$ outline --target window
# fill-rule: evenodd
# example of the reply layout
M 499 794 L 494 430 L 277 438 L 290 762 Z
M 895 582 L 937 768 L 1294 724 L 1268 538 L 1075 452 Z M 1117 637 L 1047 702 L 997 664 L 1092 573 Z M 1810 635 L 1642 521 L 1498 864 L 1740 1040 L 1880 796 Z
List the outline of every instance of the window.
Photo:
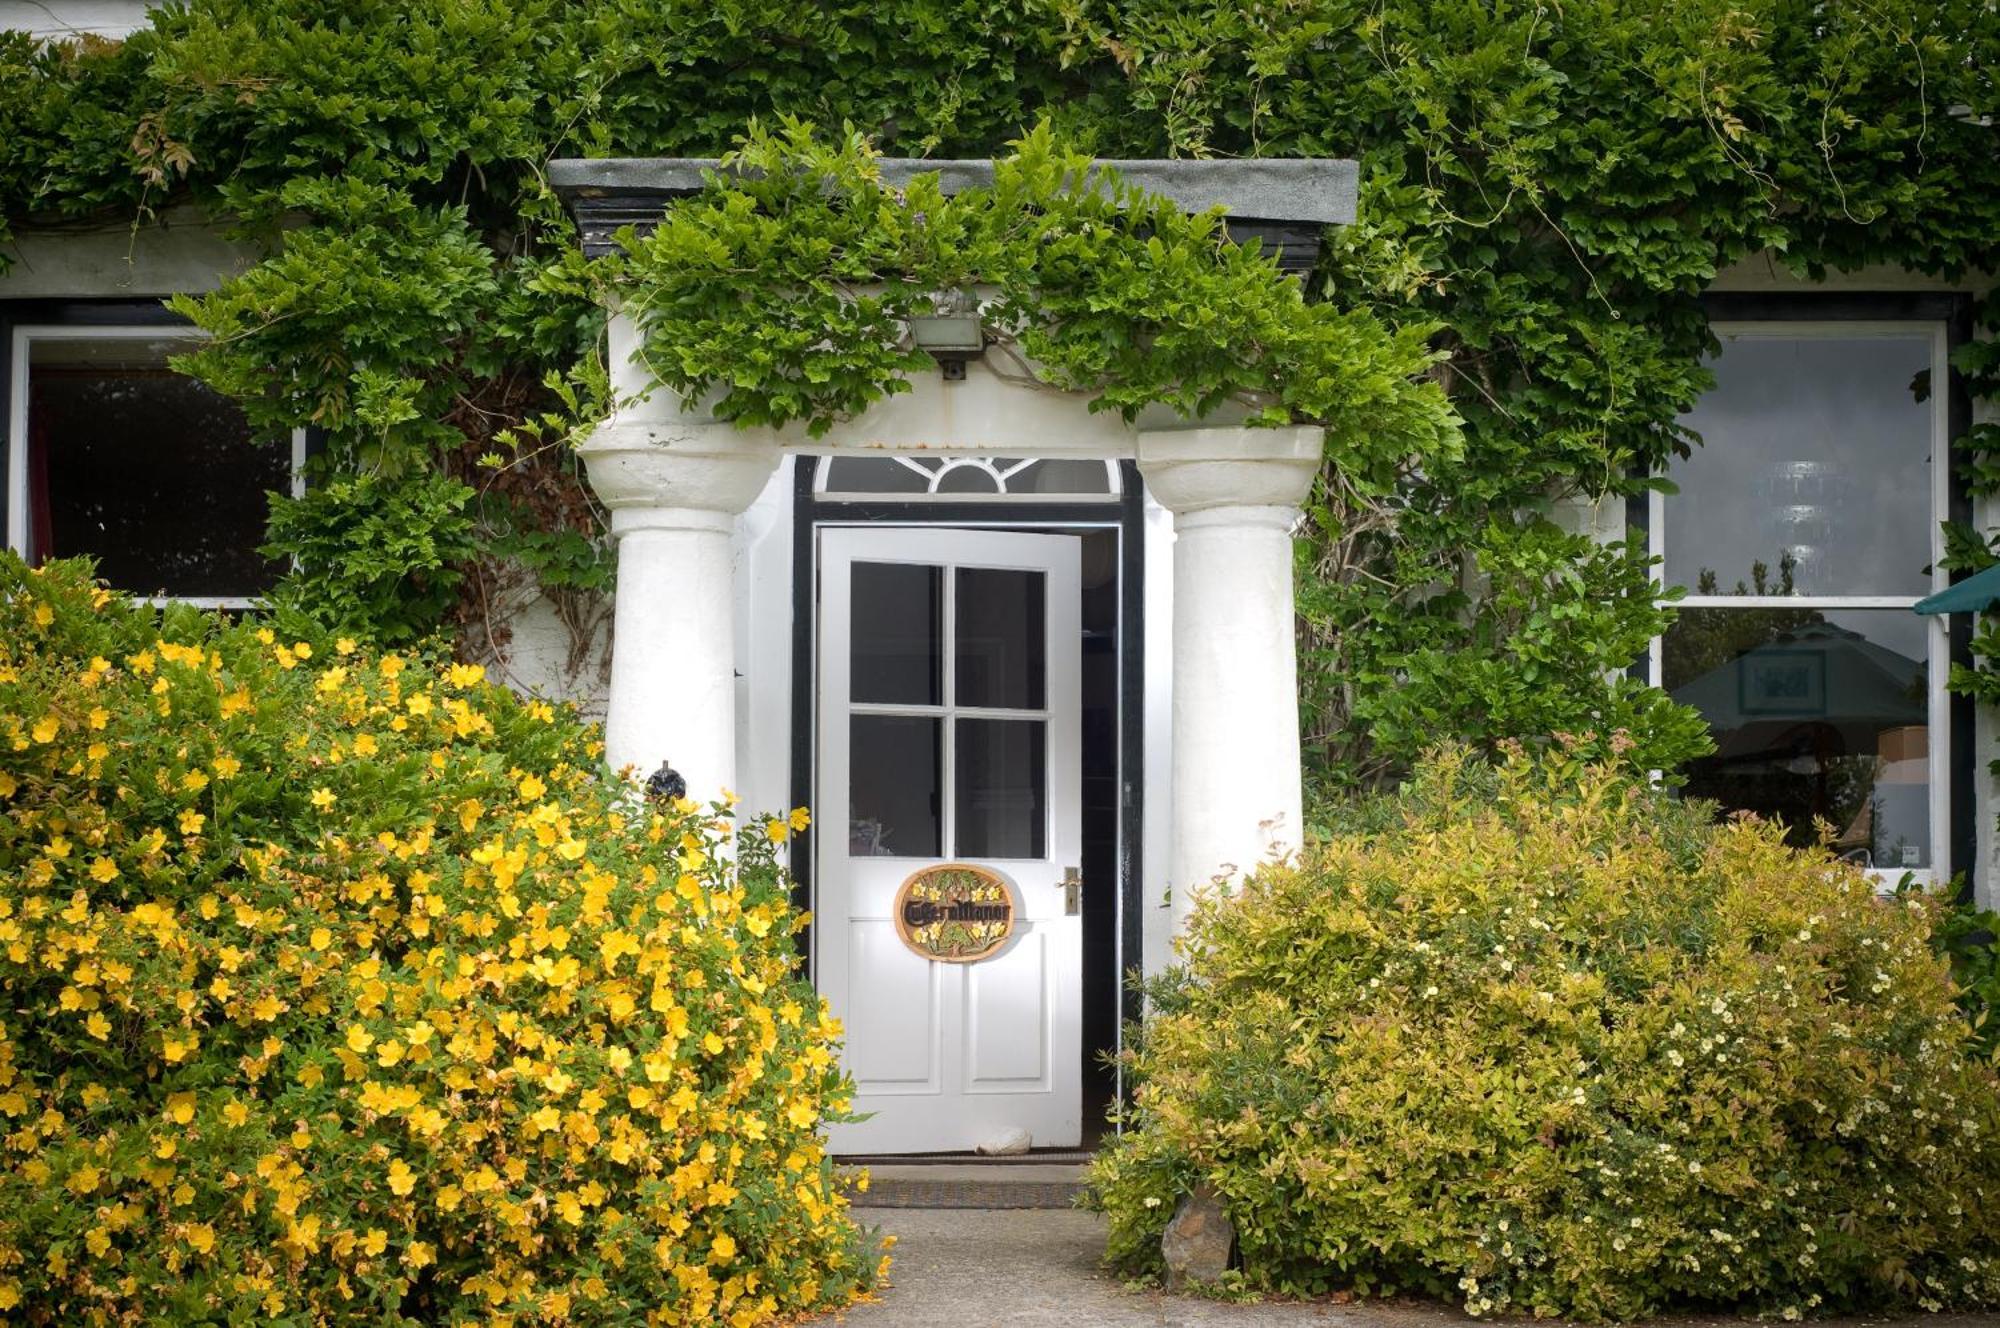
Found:
M 7 539 L 30 562 L 89 554 L 108 583 L 134 593 L 217 607 L 245 607 L 273 583 L 283 567 L 256 552 L 264 537 L 270 490 L 297 492 L 305 436 L 296 433 L 289 448 L 256 444 L 238 407 L 200 383 L 173 371 L 167 362 L 200 335 L 184 325 L 79 325 L 49 323 L 12 326 L 8 340 Z
M 970 456 L 833 456 L 817 467 L 816 482 L 819 493 L 830 496 L 890 496 L 898 498 L 990 499 L 1001 497 L 1024 497 L 1038 499 L 1102 499 L 1119 494 L 1117 462 L 1093 459 Z
M 1795 842 L 1811 842 L 1817 821 L 1830 826 L 1835 851 L 1893 880 L 1906 871 L 1940 880 L 1947 871 L 1947 643 L 1942 621 L 1915 616 L 1914 602 L 1946 584 L 1936 567 L 1948 498 L 1947 326 L 1939 321 L 1819 322 L 1717 323 L 1716 385 L 1686 420 L 1705 442 L 1668 471 L 1678 493 L 1654 496 L 1650 529 L 1666 582 L 1687 588 L 1676 623 L 1652 652 L 1652 681 L 1708 718 L 1717 750 L 1689 767 L 1687 793 L 1778 820 Z

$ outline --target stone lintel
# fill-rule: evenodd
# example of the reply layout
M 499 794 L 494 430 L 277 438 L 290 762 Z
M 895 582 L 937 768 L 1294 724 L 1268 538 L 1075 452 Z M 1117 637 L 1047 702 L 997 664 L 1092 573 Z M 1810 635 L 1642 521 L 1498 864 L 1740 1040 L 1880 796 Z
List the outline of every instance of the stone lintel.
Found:
M 1172 199 L 1190 213 L 1222 207 L 1231 237 L 1241 243 L 1258 242 L 1289 272 L 1309 271 L 1317 259 L 1322 228 L 1355 220 L 1358 192 L 1358 166 L 1346 159 L 1259 158 L 1218 160 L 1106 159 L 1098 164 L 1116 171 L 1125 182 Z M 720 161 L 713 158 L 559 159 L 550 163 L 549 177 L 577 221 L 585 251 L 593 257 L 613 251 L 616 232 L 628 225 L 644 230 L 655 224 L 671 201 L 699 192 Z M 936 173 L 946 194 L 990 184 L 994 164 L 989 160 L 881 158 L 882 178 L 891 187 L 901 187 L 920 174 Z

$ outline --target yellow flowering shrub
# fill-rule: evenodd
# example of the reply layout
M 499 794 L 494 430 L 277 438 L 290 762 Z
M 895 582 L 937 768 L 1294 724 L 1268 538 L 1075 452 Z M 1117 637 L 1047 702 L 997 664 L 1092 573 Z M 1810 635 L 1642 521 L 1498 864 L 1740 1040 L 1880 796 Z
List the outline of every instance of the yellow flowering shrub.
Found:
M 773 851 L 805 813 L 737 835 L 722 808 L 648 808 L 605 777 L 592 729 L 485 682 L 481 669 L 409 655 L 371 655 L 344 641 L 292 641 L 181 609 L 162 614 L 95 590 L 75 563 L 34 571 L 0 558 L 0 1322 L 18 1323 L 758 1324 L 848 1302 L 879 1273 L 838 1192 L 817 1130 L 848 1103 L 830 1015 L 795 970 L 796 915 Z
M 1242 1287 L 1303 1293 L 1422 1291 L 1458 1299 L 1468 1310 L 1623 1319 L 1666 1309 L 1770 1310 L 1790 1317 L 1858 1306 L 2000 1304 L 2000 1087 L 1990 1063 L 1972 1055 L 1946 967 L 1929 948 L 1930 903 L 1881 897 L 1860 870 L 1786 845 L 1774 827 L 1745 819 L 1724 823 L 1602 769 L 1518 758 L 1497 771 L 1448 753 L 1292 867 L 1265 870 L 1236 894 L 1199 904 L 1182 966 L 1160 981 L 1131 1071 L 1138 1084 L 1124 1134 L 1098 1155 L 1092 1180 L 1112 1222 L 1112 1257 L 1138 1269 L 1157 1265 L 1161 1232 L 1180 1197 L 1204 1181 L 1218 1193 L 1237 1227 Z

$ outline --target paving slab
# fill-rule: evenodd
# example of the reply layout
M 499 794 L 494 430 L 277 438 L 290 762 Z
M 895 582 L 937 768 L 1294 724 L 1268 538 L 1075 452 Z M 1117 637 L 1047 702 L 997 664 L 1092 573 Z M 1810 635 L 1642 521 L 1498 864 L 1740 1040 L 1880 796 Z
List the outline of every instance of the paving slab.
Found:
M 1078 1211 L 1025 1210 L 1005 1211 L 856 1208 L 853 1215 L 864 1224 L 896 1238 L 889 1284 L 871 1302 L 810 1321 L 816 1328 L 1031 1328 L 1041 1325 L 1102 1328 L 1462 1328 L 1474 1322 L 1452 1307 L 1420 1301 L 1229 1304 L 1167 1295 L 1159 1291 L 1129 1287 L 1100 1268 L 1105 1229 L 1102 1216 Z M 1971 1324 L 2000 1326 L 2000 1315 L 1937 1315 L 1836 1321 L 1846 1326 L 1881 1325 L 1887 1328 L 1970 1328 Z M 1707 1317 L 1656 1321 L 1650 1328 L 1734 1328 L 1752 1321 Z M 1541 1328 L 1549 1321 L 1519 1320 L 1519 1325 Z

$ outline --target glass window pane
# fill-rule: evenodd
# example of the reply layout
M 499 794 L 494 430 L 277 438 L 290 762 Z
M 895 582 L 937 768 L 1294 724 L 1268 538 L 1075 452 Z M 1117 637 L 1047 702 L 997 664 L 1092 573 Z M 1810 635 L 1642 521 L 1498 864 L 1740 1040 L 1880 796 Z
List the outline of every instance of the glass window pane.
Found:
M 968 463 L 964 464 L 948 464 L 941 472 L 936 482 L 935 491 L 942 494 L 992 496 L 1001 492 L 1001 484 L 995 474 L 984 465 Z M 1003 460 L 996 464 L 1007 464 Z
M 941 719 L 926 717 L 855 715 L 850 717 L 850 797 L 849 852 L 851 856 L 939 857 L 942 836 L 940 831 Z
M 28 344 L 28 544 L 31 560 L 86 555 L 96 558 L 101 578 L 136 593 L 249 598 L 266 591 L 282 572 L 282 564 L 256 552 L 265 539 L 269 492 L 290 489 L 291 441 L 254 445 L 240 410 L 225 398 L 168 367 L 168 357 L 191 348 L 187 338 L 34 338 Z
M 1689 765 L 1686 794 L 1777 819 L 1796 843 L 1813 843 L 1815 817 L 1833 825 L 1835 851 L 1863 865 L 1892 870 L 1926 868 L 1932 861 L 1929 795 L 1928 642 L 1926 621 L 1902 609 L 1837 611 L 1710 608 L 1683 610 L 1663 641 L 1664 685 L 1675 701 L 1693 706 L 1709 719 L 1717 751 Z
M 851 564 L 851 697 L 856 703 L 941 704 L 941 604 L 942 572 L 934 566 L 858 562 Z
M 1665 539 L 1667 580 L 1704 594 L 1928 594 L 1931 535 L 1931 404 L 1916 399 L 1912 384 L 1932 365 L 1931 337 L 1913 333 L 1822 337 L 1747 334 L 1724 336 L 1720 355 L 1711 362 L 1717 383 L 1685 420 L 1705 441 L 1669 471 L 1680 492 L 1666 499 Z
M 823 462 L 826 468 L 823 490 L 830 493 L 880 493 L 899 494 L 926 493 L 929 487 L 929 477 L 891 457 L 834 457 Z
M 1068 459 L 1047 459 L 1038 461 L 1023 472 L 1012 477 L 1009 482 L 1009 492 L 1044 494 L 1104 494 L 1111 491 L 1110 471 L 1104 461 Z
M 956 855 L 973 858 L 1040 858 L 1046 855 L 1046 724 L 1036 720 L 961 719 L 957 721 L 955 761 Z
M 955 702 L 962 707 L 1037 709 L 1043 707 L 1046 688 L 1045 575 L 1038 571 L 961 567 L 956 573 Z

